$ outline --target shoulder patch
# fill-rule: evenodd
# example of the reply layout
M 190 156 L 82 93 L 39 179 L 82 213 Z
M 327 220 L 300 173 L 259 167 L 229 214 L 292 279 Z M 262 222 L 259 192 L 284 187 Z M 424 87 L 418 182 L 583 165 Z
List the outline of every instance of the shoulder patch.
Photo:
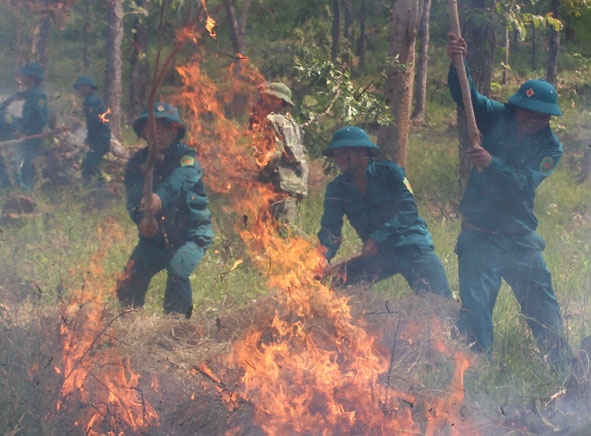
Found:
M 186 155 L 182 157 L 180 161 L 181 166 L 192 166 L 195 164 L 195 160 L 192 156 L 188 155 Z
M 407 177 L 404 177 L 403 180 L 403 182 L 405 186 L 410 193 L 414 195 L 414 193 L 411 185 Z
M 39 108 L 43 108 L 45 105 L 45 100 L 43 99 L 39 99 L 37 103 Z
M 554 166 L 555 162 L 553 158 L 549 156 L 542 158 L 542 160 L 540 166 L 540 172 L 545 175 L 550 173 Z

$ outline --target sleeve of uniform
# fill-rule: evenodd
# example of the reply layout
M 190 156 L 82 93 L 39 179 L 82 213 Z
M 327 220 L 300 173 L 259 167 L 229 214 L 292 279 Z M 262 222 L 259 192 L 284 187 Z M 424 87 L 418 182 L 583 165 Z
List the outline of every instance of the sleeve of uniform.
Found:
M 530 197 L 533 201 L 535 190 L 542 182 L 547 177 L 551 174 L 562 156 L 562 147 L 556 138 L 554 147 L 547 148 L 530 161 L 519 167 L 509 165 L 494 155 L 492 157 L 491 164 L 484 170 L 484 174 L 494 174 L 494 177 L 490 177 L 491 182 L 498 184 L 500 189 L 508 196 L 512 196 L 520 198 L 526 198 Z
M 393 213 L 386 219 L 381 227 L 369 235 L 369 238 L 375 241 L 381 249 L 384 246 L 390 246 L 398 240 L 402 231 L 407 229 L 411 225 L 415 224 L 418 217 L 418 211 L 414 197 L 408 181 L 405 176 L 403 168 L 392 165 L 380 168 L 380 176 L 386 185 L 390 187 L 391 197 L 387 200 L 395 202 L 392 208 Z
M 140 155 L 136 154 L 130 159 L 126 165 L 124 175 L 124 181 L 126 189 L 126 207 L 130 217 L 136 224 L 139 224 L 144 215 L 143 211 L 139 209 L 143 195 L 144 174 L 141 168 Z
M 332 259 L 336 254 L 341 245 L 342 237 L 342 231 L 344 211 L 344 200 L 335 187 L 335 182 L 330 182 L 327 187 L 325 195 L 323 213 L 321 220 L 321 228 L 317 235 L 319 240 L 320 244 L 328 249 L 325 255 L 328 260 Z
M 466 68 L 474 113 L 479 130 L 484 133 L 496 114 L 503 113 L 505 106 L 501 103 L 493 100 L 485 96 L 478 91 L 474 83 L 466 65 Z M 458 106 L 464 109 L 462 94 L 458 76 L 455 67 L 452 62 L 448 74 L 448 86 L 452 97 Z
M 209 209 L 209 202 L 204 184 L 202 178 L 202 172 L 201 165 L 196 161 L 192 155 L 187 155 L 182 157 L 178 168 L 174 169 L 168 178 L 160 184 L 156 192 L 160 197 L 162 204 L 162 210 L 167 210 L 171 208 L 176 204 L 183 203 L 188 209 L 191 220 L 190 238 L 199 242 L 200 246 L 209 246 L 213 237 L 213 231 L 211 223 L 211 213 Z

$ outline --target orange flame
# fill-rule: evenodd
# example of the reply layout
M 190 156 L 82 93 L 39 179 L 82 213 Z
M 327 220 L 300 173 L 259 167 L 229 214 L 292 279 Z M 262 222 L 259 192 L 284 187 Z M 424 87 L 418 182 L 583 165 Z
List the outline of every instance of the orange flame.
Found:
M 111 112 L 110 108 L 107 108 L 107 109 L 104 113 L 100 114 L 98 114 L 98 117 L 101 122 L 105 124 L 110 122 L 110 118 Z
M 109 293 L 103 292 L 104 273 L 101 265 L 113 240 L 121 240 L 123 229 L 115 222 L 109 219 L 99 231 L 101 248 L 92 259 L 82 289 L 72 293 L 72 299 L 64 308 L 61 318 L 60 330 L 62 337 L 62 368 L 56 367 L 56 373 L 64 379 L 55 410 L 61 411 L 73 396 L 77 396 L 75 401 L 91 405 L 86 415 L 77 421 L 76 425 L 85 427 L 86 435 L 98 435 L 104 434 L 113 435 L 123 434 L 124 430 L 137 432 L 157 423 L 158 415 L 151 406 L 138 395 L 139 375 L 131 370 L 128 361 L 124 361 L 116 352 L 109 342 L 106 332 L 111 326 L 111 321 L 105 319 L 104 306 Z

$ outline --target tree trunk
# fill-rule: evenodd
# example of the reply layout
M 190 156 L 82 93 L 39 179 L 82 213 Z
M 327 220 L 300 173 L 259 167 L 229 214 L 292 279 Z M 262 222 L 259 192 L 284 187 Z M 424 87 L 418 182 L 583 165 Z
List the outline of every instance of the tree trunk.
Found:
M 336 62 L 340 49 L 340 9 L 339 0 L 333 0 L 333 16 L 331 32 L 332 39 L 331 52 L 331 60 L 334 64 Z
M 123 0 L 110 0 L 109 5 L 107 23 L 106 48 L 105 88 L 105 100 L 107 105 L 111 111 L 111 120 L 110 122 L 112 137 L 116 141 L 121 142 L 121 127 L 122 117 L 121 108 L 122 86 L 122 59 L 121 48 L 123 37 Z
M 41 14 L 42 19 L 40 25 L 37 48 L 38 50 L 37 58 L 38 58 L 40 64 L 47 68 L 48 56 L 48 50 L 50 34 L 52 15 L 49 11 L 51 11 L 51 4 L 54 2 L 50 0 L 46 0 L 43 2 L 45 13 Z
M 230 37 L 234 53 L 244 53 L 244 40 L 243 36 L 238 19 L 237 19 L 232 0 L 225 0 L 224 2 L 226 11 L 226 15 L 231 32 L 230 33 Z
M 558 57 L 560 45 L 560 34 L 552 28 L 549 29 L 549 37 L 547 67 L 546 78 L 551 84 L 556 84 L 557 76 L 557 71 Z M 559 15 L 560 0 L 552 0 L 551 5 L 551 10 L 555 18 L 558 19 Z
M 378 144 L 384 151 L 389 158 L 404 168 L 406 165 L 407 147 L 410 124 L 410 116 L 412 101 L 415 66 L 415 45 L 418 25 L 419 9 L 419 0 L 395 0 L 391 2 L 392 14 L 390 18 L 389 31 L 390 46 L 389 51 L 389 63 L 385 85 L 384 96 L 393 116 L 394 124 L 381 127 L 378 132 Z
M 353 8 L 353 0 L 343 0 L 344 4 L 344 27 L 343 34 L 344 38 L 345 38 L 353 43 L 354 38 L 353 15 L 354 17 Z
M 504 58 L 504 66 L 502 75 L 502 79 L 501 83 L 505 85 L 507 84 L 509 63 L 510 55 L 510 37 L 509 30 L 506 26 L 505 28 L 504 37 L 504 45 L 505 49 Z
M 532 38 L 531 49 L 531 67 L 533 70 L 537 69 L 537 32 L 535 27 L 532 23 L 532 29 L 531 34 Z
M 494 30 L 493 8 L 491 8 L 488 0 L 470 0 L 467 6 L 473 16 L 467 16 L 460 10 L 460 17 L 462 24 L 462 35 L 468 44 L 468 50 L 466 61 L 469 67 L 471 76 L 478 90 L 485 95 L 490 95 L 490 87 L 496 42 Z M 458 123 L 460 150 L 464 150 L 472 145 L 467 131 L 465 112 L 458 107 Z M 459 181 L 462 193 L 467 183 L 472 166 L 466 153 L 459 152 Z M 479 19 L 474 19 L 474 15 Z
M 418 52 L 416 78 L 415 83 L 414 108 L 411 117 L 412 121 L 421 122 L 424 120 L 426 107 L 426 90 L 427 84 L 428 62 L 430 16 L 431 0 L 422 0 L 420 17 L 417 37 L 419 46 Z
M 367 0 L 362 0 L 360 7 L 359 16 L 360 28 L 359 33 L 359 37 L 357 43 L 357 55 L 359 59 L 359 68 L 362 72 L 365 68 L 366 64 L 367 42 L 366 27 L 367 5 Z
M 84 28 L 82 31 L 83 46 L 82 51 L 82 74 L 86 75 L 88 73 L 89 65 L 89 37 L 92 21 L 93 23 L 92 6 L 92 0 L 85 0 L 84 23 Z
M 134 31 L 133 36 L 133 49 L 130 61 L 130 67 L 131 77 L 129 89 L 129 110 L 130 116 L 134 119 L 141 114 L 145 107 L 151 78 L 149 61 L 147 60 L 148 40 L 148 30 L 146 25 L 142 18 L 137 17 L 134 22 L 133 27 Z M 136 0 L 135 2 L 137 7 L 147 8 L 147 0 Z

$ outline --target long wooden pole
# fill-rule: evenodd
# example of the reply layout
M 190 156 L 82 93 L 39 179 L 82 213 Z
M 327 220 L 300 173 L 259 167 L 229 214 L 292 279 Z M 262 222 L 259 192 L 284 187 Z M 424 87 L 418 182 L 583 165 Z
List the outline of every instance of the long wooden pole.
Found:
M 453 63 L 457 72 L 462 95 L 462 99 L 465 113 L 470 144 L 472 148 L 480 147 L 480 135 L 477 126 L 471 98 L 470 88 L 467 74 L 464 63 L 464 58 L 461 54 L 457 54 L 453 59 Z M 449 0 L 449 6 L 451 30 L 449 36 L 450 40 L 461 40 L 461 35 L 457 4 L 457 0 Z

